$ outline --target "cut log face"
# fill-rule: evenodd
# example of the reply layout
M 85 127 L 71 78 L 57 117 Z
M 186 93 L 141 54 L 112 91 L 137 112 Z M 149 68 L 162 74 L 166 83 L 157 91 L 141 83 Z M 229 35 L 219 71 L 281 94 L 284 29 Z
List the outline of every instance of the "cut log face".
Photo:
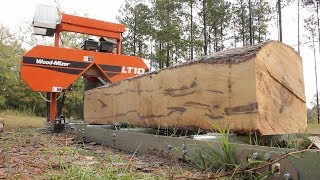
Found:
M 159 71 L 124 80 L 115 84 L 94 89 L 85 92 L 84 114 L 86 122 L 97 124 L 113 124 L 126 123 L 143 127 L 166 127 L 182 129 L 201 129 L 209 131 L 217 127 L 228 128 L 233 132 L 242 133 L 257 132 L 262 135 L 297 133 L 305 130 L 307 124 L 302 65 L 301 57 L 290 47 L 276 41 L 273 41 L 252 46 L 223 51 L 201 59 Z

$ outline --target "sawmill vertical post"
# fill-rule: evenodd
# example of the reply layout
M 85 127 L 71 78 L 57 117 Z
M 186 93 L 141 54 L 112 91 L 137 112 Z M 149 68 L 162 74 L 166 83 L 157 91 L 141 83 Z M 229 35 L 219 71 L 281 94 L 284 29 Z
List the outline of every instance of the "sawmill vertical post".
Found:
M 49 109 L 49 113 L 47 113 L 51 116 L 49 116 L 51 125 L 54 126 L 54 122 L 56 115 L 57 105 L 56 94 L 58 93 L 54 92 L 51 92 L 50 101 L 50 108 L 46 108 Z M 58 29 L 55 33 L 55 38 L 54 45 L 55 47 L 59 47 L 60 32 Z
M 56 92 L 51 92 L 51 96 L 50 109 L 50 124 L 51 122 L 53 126 L 54 122 L 56 114 Z

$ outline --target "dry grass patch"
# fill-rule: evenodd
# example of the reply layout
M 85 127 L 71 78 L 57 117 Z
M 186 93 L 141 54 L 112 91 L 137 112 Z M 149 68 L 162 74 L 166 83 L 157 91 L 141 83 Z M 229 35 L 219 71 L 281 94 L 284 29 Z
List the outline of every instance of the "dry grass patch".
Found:
M 312 123 L 308 123 L 307 132 L 306 130 L 305 134 L 320 134 L 320 124 Z
M 94 143 L 84 143 L 78 140 L 71 134 L 49 134 L 45 131 L 36 129 L 18 129 L 16 132 L 10 132 L 0 133 L 0 179 L 81 179 L 85 180 L 98 179 L 122 179 L 126 180 L 145 179 L 158 179 L 162 180 L 171 179 L 185 173 L 190 172 L 174 161 L 170 161 L 152 156 L 138 155 L 134 155 L 131 153 L 125 153 L 112 149 L 103 147 Z
M 7 110 L 0 113 L 0 119 L 1 117 L 4 124 L 5 131 L 12 131 L 21 128 L 40 128 L 44 127 L 45 122 L 45 118 L 41 117 L 32 116 L 32 115 L 25 113 L 18 112 L 12 111 Z

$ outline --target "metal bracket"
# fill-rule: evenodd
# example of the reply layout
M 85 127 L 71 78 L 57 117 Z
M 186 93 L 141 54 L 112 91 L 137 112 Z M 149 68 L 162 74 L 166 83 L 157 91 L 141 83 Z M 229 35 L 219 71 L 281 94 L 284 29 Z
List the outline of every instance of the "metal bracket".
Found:
M 103 77 L 97 77 L 97 78 L 103 85 L 107 85 L 108 83 L 101 78 Z

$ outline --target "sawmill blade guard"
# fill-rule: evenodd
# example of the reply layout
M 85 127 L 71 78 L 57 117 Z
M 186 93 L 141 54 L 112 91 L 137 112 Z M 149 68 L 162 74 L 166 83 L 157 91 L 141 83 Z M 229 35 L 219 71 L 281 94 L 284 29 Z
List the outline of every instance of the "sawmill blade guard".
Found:
M 126 78 L 146 72 L 148 68 L 141 59 L 137 57 L 114 54 L 103 53 L 83 50 L 70 49 L 45 46 L 36 46 L 24 55 L 21 66 L 21 77 L 30 87 L 33 91 L 40 92 L 60 92 L 66 89 L 77 79 L 81 76 L 86 74 L 87 75 L 99 76 L 98 73 L 110 83 L 113 83 Z M 88 71 L 94 67 L 95 72 Z

